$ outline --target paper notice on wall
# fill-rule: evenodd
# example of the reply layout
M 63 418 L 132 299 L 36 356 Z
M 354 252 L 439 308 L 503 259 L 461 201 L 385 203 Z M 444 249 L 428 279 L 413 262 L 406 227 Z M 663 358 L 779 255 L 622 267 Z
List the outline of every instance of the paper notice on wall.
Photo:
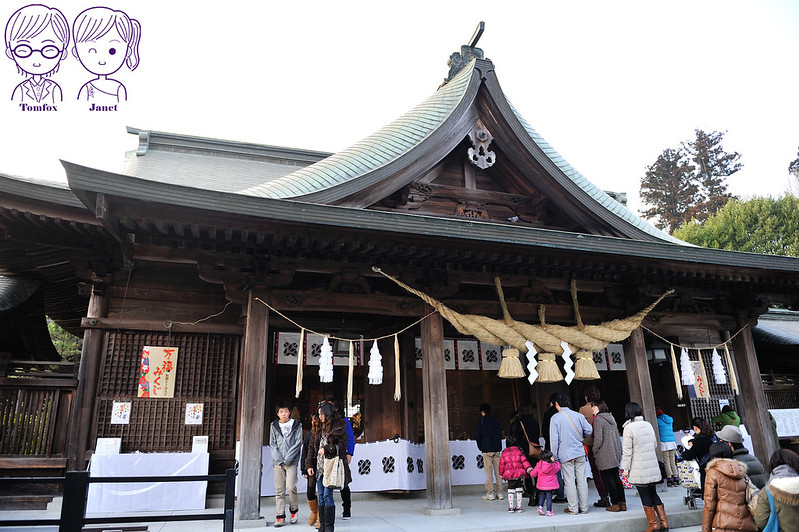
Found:
M 132 404 L 131 402 L 124 402 L 114 401 L 112 407 L 111 419 L 110 424 L 122 424 L 126 425 L 129 424 Z
M 163 398 L 174 398 L 178 352 L 178 347 L 145 346 L 142 351 L 142 355 L 140 367 L 140 375 L 138 385 L 138 397 Z

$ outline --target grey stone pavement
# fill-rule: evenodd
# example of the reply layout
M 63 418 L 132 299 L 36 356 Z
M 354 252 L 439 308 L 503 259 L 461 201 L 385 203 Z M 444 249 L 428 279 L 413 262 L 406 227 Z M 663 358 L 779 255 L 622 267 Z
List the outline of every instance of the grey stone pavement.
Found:
M 551 517 L 539 516 L 533 507 L 524 506 L 524 513 L 508 513 L 506 500 L 484 501 L 481 497 L 484 492 L 482 486 L 460 486 L 453 488 L 453 507 L 461 511 L 455 515 L 425 515 L 426 500 L 424 491 L 401 494 L 377 493 L 353 493 L 352 519 L 342 521 L 340 500 L 337 493 L 337 516 L 335 527 L 337 531 L 409 531 L 433 532 L 442 531 L 457 531 L 506 532 L 510 531 L 565 532 L 639 532 L 648 526 L 636 490 L 625 490 L 628 504 L 628 512 L 611 513 L 601 508 L 591 507 L 588 514 L 573 516 L 564 513 L 565 504 L 552 505 L 555 515 Z M 686 489 L 679 487 L 666 489 L 658 494 L 664 502 L 671 530 L 682 532 L 699 532 L 701 528 L 701 500 L 698 509 L 689 509 L 684 500 Z M 150 532 L 201 532 L 222 531 L 222 521 L 158 522 L 143 522 L 105 526 L 107 531 L 137 524 L 147 525 Z M 60 499 L 56 498 L 45 511 L 0 511 L 0 520 L 18 519 L 57 518 L 60 514 Z M 236 523 L 236 530 L 255 530 L 272 526 L 274 519 L 274 497 L 264 497 L 261 501 L 261 514 L 264 518 L 257 522 Z M 300 522 L 294 525 L 287 524 L 283 529 L 288 532 L 314 531 L 307 523 L 309 513 L 304 494 L 300 494 Z M 0 527 L 0 532 L 55 531 L 57 527 Z M 221 512 L 222 499 L 213 498 L 208 501 L 209 512 Z M 598 497 L 589 481 L 589 500 L 593 503 Z M 86 528 L 99 530 L 101 526 L 92 524 Z M 89 514 L 96 518 L 102 514 Z

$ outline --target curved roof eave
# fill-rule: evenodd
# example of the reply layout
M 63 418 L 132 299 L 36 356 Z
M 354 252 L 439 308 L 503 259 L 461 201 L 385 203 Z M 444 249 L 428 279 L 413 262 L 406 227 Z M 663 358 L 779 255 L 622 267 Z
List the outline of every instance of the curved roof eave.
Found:
M 611 197 L 575 169 L 529 124 L 503 93 L 495 73 L 491 71 L 486 76 L 485 85 L 492 97 L 493 101 L 503 107 L 507 105 L 506 109 L 499 110 L 507 120 L 516 122 L 520 129 L 516 134 L 524 145 L 525 136 L 533 143 L 532 150 L 528 149 L 533 157 L 540 161 L 542 155 L 550 163 L 549 172 L 577 201 L 593 210 L 608 214 L 607 222 L 630 238 L 643 238 L 687 246 L 693 246 L 658 229 L 638 216 Z
M 512 104 L 508 101 L 509 106 L 531 138 L 560 170 L 566 176 L 581 189 L 588 196 L 610 214 L 652 237 L 675 244 L 686 245 L 693 245 L 676 238 L 650 224 L 636 215 L 626 207 L 608 195 L 569 164 L 535 129 L 530 126 Z
M 348 148 L 318 162 L 275 180 L 243 190 L 240 194 L 275 199 L 300 199 L 307 201 L 330 203 L 354 194 L 372 185 L 390 173 L 390 167 L 416 148 L 437 131 L 444 129 L 450 118 L 459 118 L 460 113 L 454 112 L 464 105 L 470 105 L 469 95 L 475 96 L 480 83 L 480 76 L 475 75 L 476 60 L 472 60 L 449 82 L 420 104 L 393 122 Z M 375 179 L 361 179 L 368 175 L 374 175 Z

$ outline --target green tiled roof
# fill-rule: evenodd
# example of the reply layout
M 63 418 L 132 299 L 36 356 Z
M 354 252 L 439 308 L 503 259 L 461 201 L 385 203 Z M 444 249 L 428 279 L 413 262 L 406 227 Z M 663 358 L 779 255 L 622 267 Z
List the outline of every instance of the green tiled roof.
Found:
M 475 63 L 474 59 L 450 81 L 434 94 L 402 117 L 352 146 L 323 160 L 287 175 L 240 191 L 246 195 L 278 199 L 297 198 L 346 183 L 388 164 L 410 151 L 442 125 L 462 100 L 471 79 Z

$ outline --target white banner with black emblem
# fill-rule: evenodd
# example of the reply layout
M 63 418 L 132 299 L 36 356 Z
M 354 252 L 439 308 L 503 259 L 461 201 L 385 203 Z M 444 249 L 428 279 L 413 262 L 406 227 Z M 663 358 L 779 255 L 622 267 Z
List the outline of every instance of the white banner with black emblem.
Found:
M 460 370 L 480 370 L 479 343 L 477 340 L 459 340 L 455 340 L 455 344 L 457 353 L 457 368 Z

